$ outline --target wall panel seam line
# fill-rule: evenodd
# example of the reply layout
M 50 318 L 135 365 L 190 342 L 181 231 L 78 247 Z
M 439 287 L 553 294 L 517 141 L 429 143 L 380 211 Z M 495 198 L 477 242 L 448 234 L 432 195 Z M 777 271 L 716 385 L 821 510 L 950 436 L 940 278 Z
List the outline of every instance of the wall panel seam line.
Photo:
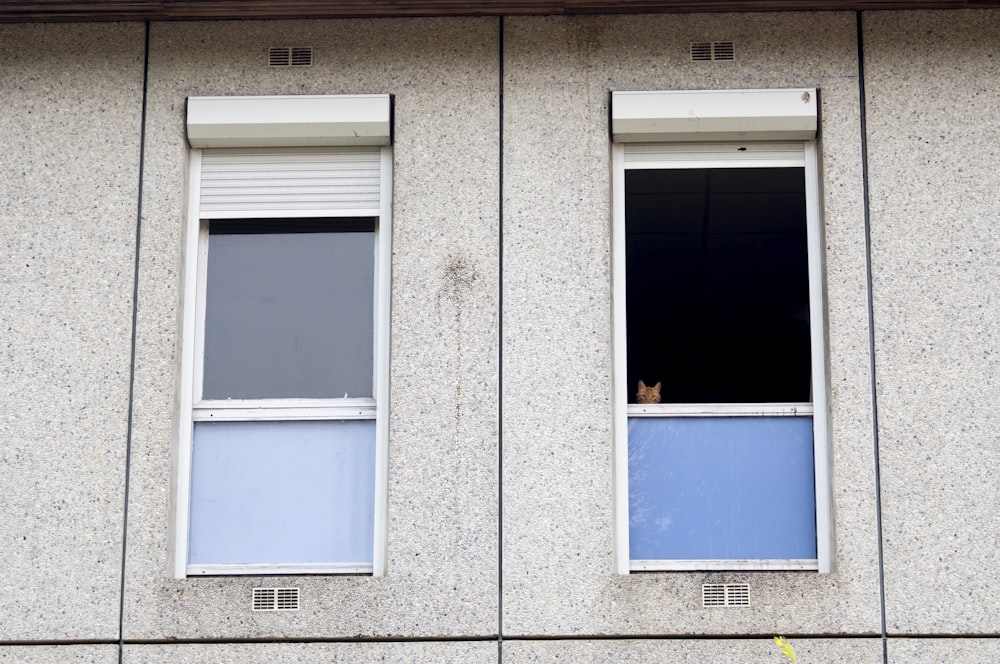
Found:
M 124 647 L 124 625 L 129 498 L 131 463 L 131 450 L 133 437 L 135 377 L 136 362 L 138 306 L 140 267 L 140 252 L 142 236 L 143 186 L 147 112 L 147 106 L 150 42 L 150 23 L 146 20 L 144 27 L 143 79 L 142 86 L 137 184 L 134 269 L 133 278 L 130 362 L 129 367 L 125 460 L 123 493 L 122 542 L 119 595 L 118 638 L 118 663 L 122 664 Z
M 504 329 L 503 324 L 504 260 L 504 209 L 503 205 L 504 185 L 504 35 L 505 24 L 503 16 L 498 16 L 498 113 L 497 117 L 498 129 L 498 234 L 497 238 L 498 254 L 498 321 L 497 326 L 498 360 L 497 412 L 498 422 L 497 457 L 497 608 L 497 663 L 502 664 L 503 658 L 503 460 L 503 351 Z
M 867 314 L 869 353 L 869 369 L 875 492 L 880 622 L 883 664 L 888 664 L 883 528 L 881 495 L 880 448 L 878 409 L 877 371 L 873 283 L 871 212 L 870 205 L 870 175 L 869 171 L 867 114 L 864 59 L 865 55 L 863 17 L 863 11 L 856 11 L 859 109 L 865 246 Z

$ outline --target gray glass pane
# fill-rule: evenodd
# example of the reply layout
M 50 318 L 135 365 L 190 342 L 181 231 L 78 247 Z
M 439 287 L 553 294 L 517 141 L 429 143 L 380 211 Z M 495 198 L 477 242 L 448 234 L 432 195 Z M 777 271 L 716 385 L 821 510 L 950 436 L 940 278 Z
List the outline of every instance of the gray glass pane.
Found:
M 204 399 L 251 398 L 328 398 L 373 396 L 374 225 L 372 221 L 323 220 L 315 222 L 212 222 L 210 226 L 206 291 L 205 346 L 203 393 Z

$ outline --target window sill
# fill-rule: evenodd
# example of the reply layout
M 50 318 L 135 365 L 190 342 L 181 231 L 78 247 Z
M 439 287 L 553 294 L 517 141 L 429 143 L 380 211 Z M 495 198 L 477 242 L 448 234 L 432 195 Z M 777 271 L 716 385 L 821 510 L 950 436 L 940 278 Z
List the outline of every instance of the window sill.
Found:
M 196 402 L 193 408 L 194 422 L 223 421 L 339 420 L 360 419 L 374 419 L 376 415 L 376 401 L 371 398 L 341 398 L 336 399 L 307 399 L 207 400 Z
M 631 560 L 629 566 L 630 572 L 671 571 L 817 571 L 819 568 L 817 559 L 783 559 L 717 560 Z
M 732 417 L 751 416 L 756 417 L 771 416 L 793 417 L 814 415 L 813 403 L 808 402 L 792 402 L 788 403 L 708 403 L 686 404 L 628 404 L 627 417 Z
M 286 575 L 339 574 L 371 575 L 373 571 L 373 565 L 369 563 L 312 563 L 284 564 L 275 563 L 271 564 L 191 564 L 187 566 L 187 576 L 239 576 Z

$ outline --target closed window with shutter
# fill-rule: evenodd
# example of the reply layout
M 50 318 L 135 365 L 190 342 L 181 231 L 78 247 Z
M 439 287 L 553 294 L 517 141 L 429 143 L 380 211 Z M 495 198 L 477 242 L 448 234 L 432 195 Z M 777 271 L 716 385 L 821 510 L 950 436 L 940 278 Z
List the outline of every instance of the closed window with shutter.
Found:
M 214 99 L 189 101 L 191 143 L 213 145 L 191 150 L 183 358 L 186 379 L 181 393 L 173 570 L 177 575 L 343 573 L 381 574 L 384 562 L 388 320 L 391 150 L 387 131 L 381 145 L 340 145 L 302 146 L 273 144 L 296 131 L 297 118 L 311 127 L 309 113 L 299 118 L 296 98 L 245 98 L 246 115 L 261 123 L 261 103 L 283 112 L 267 130 L 228 125 L 215 136 L 197 121 L 212 115 Z M 337 98 L 322 98 L 325 126 L 334 136 L 344 132 L 327 115 L 340 107 Z M 219 98 L 229 111 L 242 98 Z M 389 118 L 389 98 L 384 97 L 385 118 Z

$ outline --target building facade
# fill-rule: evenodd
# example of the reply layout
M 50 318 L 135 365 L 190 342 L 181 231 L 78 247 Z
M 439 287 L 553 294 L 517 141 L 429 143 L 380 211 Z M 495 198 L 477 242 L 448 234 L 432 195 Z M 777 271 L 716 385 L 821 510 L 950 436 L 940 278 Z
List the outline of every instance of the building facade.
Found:
M 828 11 L 13 23 L 0 25 L 0 168 L 2 439 L 0 662 L 50 662 L 764 662 L 784 659 L 771 636 L 788 636 L 801 662 L 1000 662 L 1000 604 L 995 571 L 1000 563 L 1000 429 L 997 343 L 1000 329 L 1000 8 L 956 10 Z M 624 295 L 614 278 L 618 198 L 613 92 L 789 90 L 812 92 L 819 288 L 822 384 L 808 396 L 827 416 L 817 493 L 826 493 L 826 569 L 757 569 L 736 565 L 652 571 L 629 570 L 621 523 L 630 519 L 621 471 L 628 450 L 616 425 L 628 396 L 614 375 L 623 362 L 614 302 Z M 375 353 L 380 452 L 374 473 L 374 561 L 361 573 L 194 573 L 184 560 L 188 531 L 192 402 L 198 269 L 202 148 L 191 146 L 192 99 L 380 95 L 391 103 L 374 213 L 384 248 L 374 288 L 385 287 Z M 254 610 L 255 589 L 297 588 L 297 610 Z M 268 49 L 310 48 L 310 65 L 274 63 Z M 688 288 L 653 263 L 647 277 L 668 291 Z M 706 588 L 744 592 L 730 605 L 706 605 Z M 692 57 L 704 44 L 722 48 L 720 57 Z

